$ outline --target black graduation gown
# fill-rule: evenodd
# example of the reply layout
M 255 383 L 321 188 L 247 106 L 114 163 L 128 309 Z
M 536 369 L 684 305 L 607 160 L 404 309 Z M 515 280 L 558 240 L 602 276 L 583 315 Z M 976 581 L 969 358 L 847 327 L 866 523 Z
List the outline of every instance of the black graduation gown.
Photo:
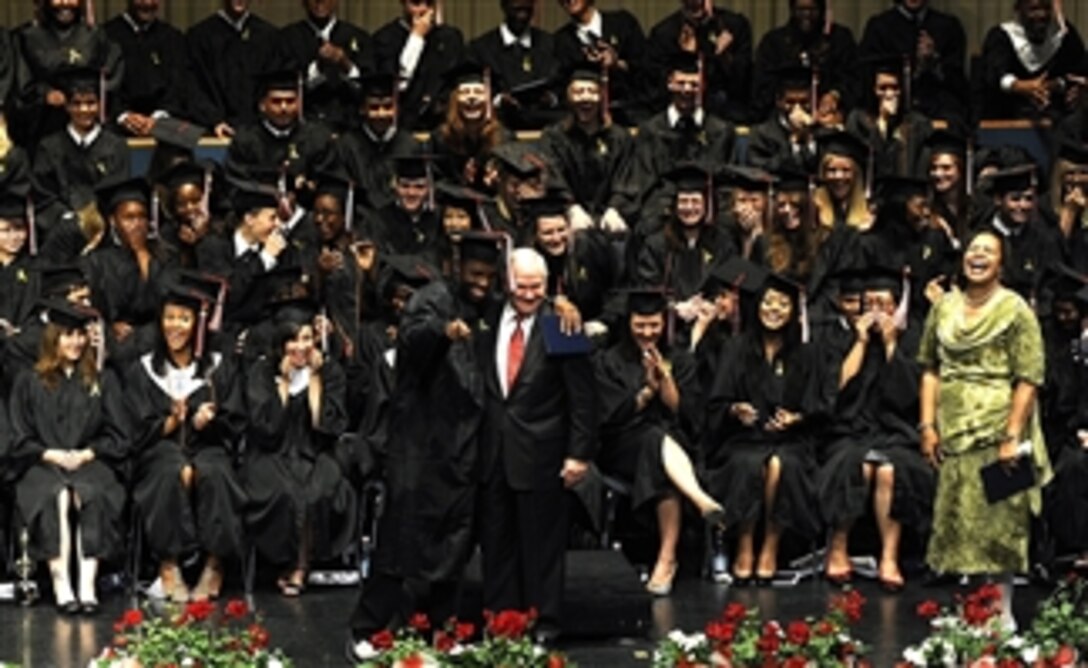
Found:
M 6 29 L 0 29 L 0 104 L 6 111 L 9 98 L 15 82 L 16 62 L 16 55 L 11 32 Z
M 541 249 L 537 249 L 544 256 L 549 268 L 548 283 L 548 294 L 551 298 L 562 294 L 578 307 L 583 321 L 600 320 L 604 314 L 606 299 L 613 288 L 618 286 L 620 277 L 614 254 L 607 238 L 598 230 L 585 230 L 572 234 L 573 253 L 568 251 L 561 256 L 551 256 Z
M 602 129 L 593 135 L 588 135 L 579 127 L 568 119 L 550 126 L 543 131 L 540 144 L 560 188 L 565 191 L 572 201 L 582 206 L 592 216 L 600 216 L 609 208 L 614 208 L 626 218 L 636 216 L 639 194 L 629 177 L 635 143 L 627 129 L 614 125 Z
M 967 40 L 962 24 L 956 16 L 935 10 L 931 4 L 922 15 L 918 23 L 897 6 L 871 17 L 866 24 L 858 49 L 859 60 L 883 56 L 909 55 L 913 58 L 916 53 L 919 33 L 923 30 L 933 38 L 939 59 L 933 66 L 913 69 L 911 92 L 913 109 L 931 118 L 964 121 L 968 120 L 969 88 L 965 68 Z
M 715 6 L 713 18 L 696 27 L 699 53 L 703 54 L 706 70 L 706 109 L 735 123 L 747 123 L 750 119 L 750 94 L 753 46 L 751 24 L 744 15 Z M 649 60 L 658 67 L 654 82 L 655 90 L 662 94 L 667 76 L 667 64 L 680 54 L 679 38 L 686 19 L 679 9 L 665 18 L 652 28 L 649 35 Z M 716 40 L 723 30 L 732 33 L 732 43 L 721 55 L 716 54 Z
M 147 544 L 158 558 L 175 558 L 197 548 L 217 556 L 241 556 L 244 537 L 243 514 L 245 496 L 234 470 L 235 445 L 245 426 L 245 404 L 235 367 L 227 357 L 214 353 L 203 377 L 191 375 L 172 383 L 169 374 L 159 374 L 155 369 L 149 352 L 133 364 L 126 378 L 126 395 L 132 420 L 133 444 L 136 451 L 133 498 L 139 509 Z M 169 436 L 163 436 L 163 426 L 171 411 L 173 400 L 185 397 L 189 419 Z M 191 420 L 201 405 L 209 402 L 216 405 L 215 417 L 201 432 L 195 429 Z M 196 474 L 193 491 L 188 491 L 181 485 L 181 469 L 191 465 Z M 163 369 L 178 372 L 167 360 Z
M 914 176 L 925 171 L 920 172 L 925 141 L 932 132 L 932 123 L 930 119 L 916 112 L 910 112 L 903 117 L 888 136 L 879 131 L 875 117 L 867 111 L 858 109 L 851 112 L 846 121 L 846 130 L 872 147 L 873 175 L 876 179 L 885 176 Z
M 1029 70 L 1019 58 L 1011 40 L 1001 25 L 991 28 L 984 39 L 980 61 L 980 78 L 973 102 L 976 111 L 982 119 L 1007 119 L 1036 118 L 1041 114 L 1030 99 L 1005 91 L 1001 89 L 1001 79 L 1010 74 L 1020 80 L 1033 79 L 1045 74 L 1048 79 L 1059 79 L 1069 74 L 1084 76 L 1085 45 L 1075 27 L 1067 22 L 1067 32 L 1058 51 L 1038 70 Z M 1051 106 L 1041 115 L 1054 119 L 1061 118 L 1072 109 L 1065 103 L 1065 91 L 1051 95 Z
M 748 164 L 773 172 L 781 170 L 788 170 L 808 174 L 814 174 L 818 171 L 819 155 L 815 141 L 805 145 L 799 144 L 795 145 L 791 140 L 789 131 L 784 124 L 779 111 L 774 111 L 770 118 L 750 129 L 746 158 Z
M 857 45 L 852 30 L 838 23 L 833 23 L 830 33 L 825 35 L 822 24 L 816 35 L 806 35 L 791 22 L 767 32 L 759 42 L 754 59 L 752 106 L 753 118 L 765 118 L 774 108 L 779 77 L 775 70 L 782 67 L 801 65 L 814 67 L 818 73 L 820 93 L 837 92 L 840 97 L 840 109 L 845 112 L 857 104 L 859 97 L 859 85 L 857 79 Z
M 304 109 L 307 120 L 320 122 L 339 132 L 356 125 L 358 105 L 354 103 L 353 89 L 358 81 L 350 78 L 339 66 L 332 65 L 318 58 L 318 52 L 324 40 L 319 34 L 317 28 L 308 19 L 304 19 L 280 29 L 278 43 L 283 63 L 292 63 L 302 71 L 305 79 Z M 347 57 L 358 70 L 360 78 L 375 71 L 374 50 L 370 35 L 364 30 L 337 17 L 328 41 L 346 52 Z M 312 66 L 317 68 L 319 76 L 312 79 L 309 75 Z
M 278 31 L 272 24 L 253 14 L 247 14 L 240 30 L 230 23 L 220 11 L 198 22 L 188 30 L 186 37 L 198 94 L 191 102 L 194 120 L 211 129 L 223 121 L 236 128 L 258 121 L 258 97 L 256 75 L 276 67 Z
M 808 539 L 817 536 L 821 526 L 815 488 L 816 465 L 814 447 L 825 408 L 821 367 L 817 352 L 807 345 L 799 345 L 771 362 L 765 360 L 760 339 L 750 333 L 736 339 L 726 349 L 707 403 L 709 426 L 705 449 L 708 474 L 708 492 L 724 506 L 727 526 L 757 521 L 764 510 L 764 469 L 769 457 L 779 457 L 782 476 L 772 515 L 775 523 Z M 802 415 L 802 421 L 783 433 L 767 431 L 764 426 L 780 407 Z M 753 426 L 745 427 L 729 413 L 730 405 L 743 402 L 752 404 L 760 416 Z
M 917 351 L 898 345 L 890 361 L 886 356 L 879 334 L 874 334 L 861 369 L 836 395 L 827 449 L 829 457 L 818 474 L 819 506 L 825 523 L 833 528 L 843 526 L 862 517 L 869 507 L 869 485 L 863 477 L 863 464 L 889 465 L 894 468 L 894 487 L 890 517 L 924 537 L 930 524 L 936 479 L 934 472 L 918 451 L 919 435 L 917 430 L 918 404 L 921 368 L 914 358 Z M 839 358 L 839 367 L 827 369 L 837 381 L 844 356 Z
M 690 355 L 679 349 L 662 351 L 672 367 L 672 374 L 680 394 L 679 411 L 673 414 L 656 396 L 642 411 L 637 411 L 637 394 L 645 385 L 645 370 L 640 352 L 628 337 L 597 355 L 595 361 L 596 386 L 600 397 L 600 426 L 601 446 L 596 461 L 602 472 L 619 477 L 631 484 L 631 503 L 634 510 L 645 509 L 645 504 L 657 500 L 674 489 L 665 471 L 662 456 L 662 442 L 668 435 L 686 449 L 696 448 L 702 417 L 702 398 L 694 361 Z
M 438 237 L 442 234 L 441 222 L 435 212 L 423 210 L 415 220 L 409 215 L 396 203 L 388 205 L 379 211 L 375 217 L 374 239 L 381 255 L 419 255 L 428 261 L 437 266 Z
M 392 203 L 395 199 L 392 185 L 394 177 L 393 166 L 393 157 L 400 155 L 408 155 L 416 148 L 417 142 L 411 134 L 399 128 L 388 141 L 381 141 L 371 135 L 364 127 L 345 133 L 336 143 L 339 161 L 349 176 L 362 191 L 356 206 L 364 207 L 370 211 L 376 211 Z
M 106 333 L 107 362 L 120 373 L 124 372 L 137 357 L 151 350 L 156 340 L 161 301 L 173 274 L 172 252 L 164 246 L 150 241 L 152 255 L 147 278 L 142 277 L 134 254 L 126 248 L 110 245 L 95 250 L 88 258 L 87 266 L 93 302 L 107 324 L 126 323 L 132 327 L 132 333 L 123 341 L 115 338 L 110 330 Z
M 31 191 L 31 162 L 26 150 L 21 147 L 12 145 L 6 154 L 0 157 L 0 193 L 19 196 L 29 195 Z
M 161 111 L 180 118 L 189 118 L 189 103 L 194 93 L 187 45 L 183 33 L 174 26 L 157 19 L 143 29 L 135 29 L 123 13 L 103 24 L 103 29 L 112 41 L 120 47 L 125 68 L 115 107 L 122 112 L 134 112 L 146 115 Z
M 555 55 L 563 72 L 586 60 L 586 47 L 598 41 L 606 42 L 627 65 L 626 71 L 614 67 L 609 73 L 610 108 L 616 121 L 624 125 L 637 125 L 649 112 L 652 82 L 651 73 L 646 59 L 648 54 L 645 34 L 637 17 L 626 9 L 604 10 L 597 8 L 601 18 L 602 34 L 590 39 L 592 43 L 587 46 L 579 36 L 579 25 L 574 21 L 569 21 L 555 32 Z
M 1063 553 L 1088 551 L 1088 487 L 1083 483 L 1088 477 L 1088 450 L 1081 445 L 1078 432 L 1088 428 L 1088 372 L 1083 356 L 1079 356 L 1069 370 L 1075 378 L 1071 391 L 1075 393 L 1076 409 L 1060 441 L 1053 447 L 1048 439 L 1048 447 L 1056 451 L 1055 462 L 1055 476 L 1045 495 L 1046 517 L 1050 528 Z M 1066 358 L 1056 363 L 1068 363 L 1074 361 Z
M 1015 291 L 1033 305 L 1046 268 L 1056 266 L 1062 259 L 1062 251 L 1059 233 L 1039 216 L 1017 229 L 1004 226 L 998 227 L 995 223 L 997 216 L 986 226 L 1004 237 L 1009 253 L 1003 262 L 1002 275 L 1002 283 Z
M 1045 349 L 1046 377 L 1044 385 L 1041 389 L 1039 405 L 1043 431 L 1052 461 L 1057 461 L 1064 446 L 1073 441 L 1078 420 L 1080 383 L 1082 379 L 1082 356 L 1079 325 L 1072 328 L 1062 328 L 1052 316 L 1042 320 Z
M 667 113 L 662 111 L 641 125 L 635 143 L 635 151 L 630 178 L 633 188 L 642 193 L 640 212 L 640 227 L 645 229 L 644 237 L 658 225 L 664 213 L 672 208 L 673 187 L 664 180 L 663 176 L 682 163 L 697 162 L 712 173 L 716 173 L 732 160 L 736 138 L 735 128 L 732 124 L 708 114 L 704 115 L 702 126 L 684 126 L 683 118 L 676 127 L 670 126 Z
M 262 120 L 239 128 L 228 149 L 225 167 L 228 177 L 241 182 L 253 180 L 263 171 L 285 169 L 289 188 L 301 174 L 312 180 L 319 173 L 329 171 L 334 164 L 336 157 L 333 140 L 327 127 L 317 123 L 298 123 L 283 137 L 274 136 Z
M 0 320 L 4 320 L 16 327 L 21 326 L 29 316 L 38 297 L 39 283 L 35 259 L 23 252 L 6 265 L 0 264 Z
M 512 93 L 522 106 L 514 108 L 499 107 L 498 112 L 505 125 L 515 129 L 539 129 L 559 118 L 563 112 L 559 109 L 554 82 L 559 76 L 559 63 L 556 58 L 554 38 L 551 34 L 535 27 L 530 27 L 530 46 L 527 50 L 518 41 L 508 46 L 504 44 L 499 28 L 497 27 L 474 39 L 469 46 L 469 59 L 490 70 L 492 94 Z M 519 87 L 543 81 L 550 83 L 540 94 L 520 96 L 518 92 Z M 543 99 L 545 90 L 553 94 L 548 100 Z
M 478 433 L 483 415 L 484 383 L 473 340 L 452 342 L 444 334 L 449 321 L 461 317 L 475 332 L 482 323 L 473 305 L 464 303 L 445 282 L 433 282 L 415 292 L 402 315 L 397 337 L 396 381 L 389 405 L 389 442 L 384 467 L 388 493 L 387 505 L 380 524 L 376 568 L 381 572 L 413 580 L 436 582 L 458 580 L 474 548 L 473 521 L 475 511 L 476 475 L 479 454 Z
M 640 250 L 636 272 L 638 285 L 665 287 L 674 300 L 683 301 L 698 293 L 713 266 L 726 260 L 732 253 L 732 247 L 728 239 L 714 228 L 704 227 L 695 244 L 690 247 L 681 241 L 674 241 L 668 231 L 662 230 L 649 238 Z
M 125 139 L 105 127 L 89 146 L 83 147 L 74 142 L 66 127 L 40 141 L 34 154 L 32 176 L 35 192 L 35 203 L 39 228 L 39 242 L 45 244 L 52 230 L 62 228 L 61 216 L 64 212 L 76 211 L 95 200 L 94 190 L 101 183 L 129 178 L 130 169 L 130 154 Z
M 277 364 L 263 357 L 248 370 L 245 396 L 250 418 L 246 450 L 242 467 L 243 485 L 248 496 L 247 521 L 254 544 L 261 556 L 276 564 L 294 563 L 298 556 L 304 519 L 310 519 L 313 538 L 311 555 L 316 561 L 341 554 L 354 532 L 356 505 L 355 493 L 345 476 L 335 452 L 337 440 L 346 427 L 347 417 L 344 404 L 345 376 L 336 361 L 326 360 L 320 370 L 323 388 L 320 414 L 315 422 L 309 407 L 307 390 L 288 398 L 286 405 L 280 398 L 276 384 Z
M 447 103 L 443 93 L 448 90 L 445 80 L 447 73 L 460 64 L 465 56 L 464 37 L 458 28 L 444 24 L 433 27 L 425 39 L 425 45 L 417 67 L 398 99 L 399 124 L 408 130 L 431 130 L 443 120 Z M 400 69 L 400 56 L 410 35 L 409 28 L 401 17 L 386 24 L 374 34 L 375 57 L 379 71 L 404 77 Z
M 114 375 L 106 370 L 91 387 L 85 387 L 78 373 L 60 379 L 55 388 L 48 388 L 36 372 L 29 371 L 20 375 L 12 392 L 9 408 L 12 433 L 11 461 L 18 477 L 15 490 L 20 515 L 30 534 L 29 550 L 33 558 L 43 560 L 57 557 L 60 547 L 60 522 L 56 498 L 62 489 L 71 488 L 82 502 L 79 517 L 85 556 L 106 559 L 117 555 L 123 545 L 121 523 L 126 494 L 121 475 L 130 448 L 126 427 L 126 418 L 121 387 Z M 96 458 L 73 472 L 40 461 L 46 449 L 79 450 L 85 448 L 93 450 Z
M 64 128 L 69 119 L 64 107 L 53 107 L 46 104 L 46 94 L 55 87 L 59 73 L 74 66 L 106 71 L 107 107 L 113 109 L 110 95 L 119 89 L 124 73 L 121 51 L 101 28 L 87 26 L 82 20 L 67 31 L 59 31 L 50 24 L 33 21 L 22 25 L 16 30 L 14 41 L 18 59 L 13 104 L 13 113 L 7 124 L 16 142 L 33 152 L 41 139 Z

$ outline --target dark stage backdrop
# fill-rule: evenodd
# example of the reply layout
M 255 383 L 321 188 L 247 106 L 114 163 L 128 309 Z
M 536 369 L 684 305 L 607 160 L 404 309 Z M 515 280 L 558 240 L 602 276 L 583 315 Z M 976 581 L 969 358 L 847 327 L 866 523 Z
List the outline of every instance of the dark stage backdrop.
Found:
M 977 51 L 988 29 L 1011 16 L 1013 0 L 933 0 L 934 7 L 957 15 L 963 23 L 969 40 L 969 53 Z M 444 0 L 446 20 L 460 27 L 470 38 L 495 26 L 500 18 L 499 0 Z M 756 39 L 771 28 L 783 23 L 788 15 L 787 0 L 719 0 L 718 4 L 743 13 L 750 18 Z M 340 14 L 345 18 L 372 31 L 400 12 L 400 0 L 341 0 Z M 868 17 L 891 6 L 891 0 L 829 0 L 836 20 L 852 29 L 858 38 Z M 162 16 L 181 28 L 187 27 L 220 6 L 219 0 L 162 0 Z M 598 6 L 606 9 L 623 7 L 637 15 L 646 30 L 661 18 L 677 8 L 678 0 L 598 0 Z M 301 0 L 255 0 L 256 11 L 275 23 L 282 25 L 297 19 L 301 12 Z M 9 28 L 31 18 L 34 0 L 0 0 L 0 22 Z M 539 25 L 552 30 L 566 17 L 556 0 L 540 0 Z M 1081 30 L 1088 24 L 1088 2 L 1081 0 L 1065 0 L 1064 5 L 1068 20 Z M 94 0 L 100 18 L 113 16 L 125 7 L 127 0 Z

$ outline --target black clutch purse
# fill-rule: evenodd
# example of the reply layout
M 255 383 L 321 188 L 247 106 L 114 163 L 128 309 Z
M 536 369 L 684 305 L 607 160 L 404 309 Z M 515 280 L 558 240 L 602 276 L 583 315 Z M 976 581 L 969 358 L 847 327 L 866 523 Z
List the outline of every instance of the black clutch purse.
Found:
M 1015 466 L 1008 467 L 997 461 L 982 467 L 980 471 L 984 490 L 988 503 L 993 504 L 997 503 L 1033 487 L 1036 481 L 1035 473 L 1031 457 L 1027 455 L 1022 455 L 1016 461 Z

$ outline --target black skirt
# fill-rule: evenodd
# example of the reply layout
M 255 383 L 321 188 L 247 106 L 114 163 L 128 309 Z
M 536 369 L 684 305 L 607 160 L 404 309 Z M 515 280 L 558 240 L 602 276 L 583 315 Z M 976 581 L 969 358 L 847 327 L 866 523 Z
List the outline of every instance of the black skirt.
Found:
M 1088 450 L 1078 447 L 1065 447 L 1061 452 L 1055 466 L 1055 477 L 1048 489 L 1046 500 L 1046 515 L 1054 535 L 1059 544 L 1065 551 L 1082 552 L 1088 549 L 1088 484 L 1084 484 L 1088 477 Z

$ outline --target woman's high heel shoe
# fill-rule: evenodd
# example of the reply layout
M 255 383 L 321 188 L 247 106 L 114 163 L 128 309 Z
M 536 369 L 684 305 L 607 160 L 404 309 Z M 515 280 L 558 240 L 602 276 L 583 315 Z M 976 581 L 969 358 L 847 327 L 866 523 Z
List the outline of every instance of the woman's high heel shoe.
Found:
M 651 579 L 646 585 L 646 591 L 657 597 L 666 597 L 670 595 L 675 577 L 678 569 L 678 564 L 674 562 L 670 570 L 666 580 L 659 582 L 655 582 Z

